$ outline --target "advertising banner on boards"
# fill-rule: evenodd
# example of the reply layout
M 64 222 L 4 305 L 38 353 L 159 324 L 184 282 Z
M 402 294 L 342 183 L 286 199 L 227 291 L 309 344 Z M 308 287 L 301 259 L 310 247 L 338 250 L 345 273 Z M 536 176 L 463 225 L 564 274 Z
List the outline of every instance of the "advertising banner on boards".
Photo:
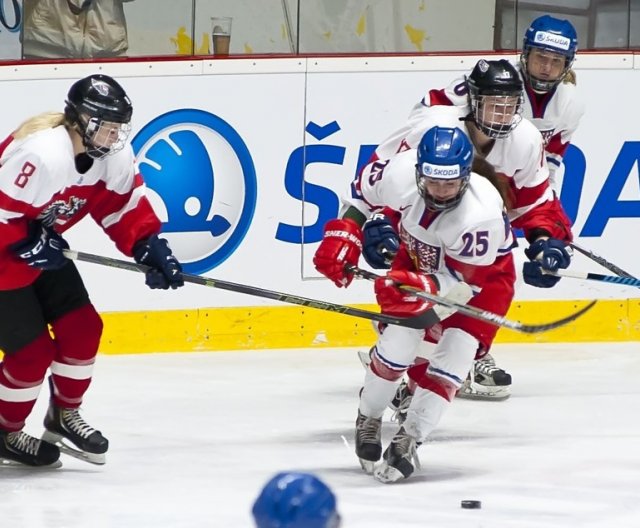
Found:
M 373 303 L 372 284 L 360 281 L 345 291 L 334 287 L 314 270 L 311 259 L 321 237 L 324 223 L 337 215 L 341 196 L 377 143 L 403 123 L 412 106 L 431 88 L 441 88 L 466 71 L 452 58 L 448 68 L 426 69 L 397 66 L 402 57 L 388 58 L 376 68 L 353 60 L 346 68 L 341 59 L 291 60 L 266 59 L 262 66 L 239 61 L 208 74 L 206 61 L 187 75 L 183 65 L 136 64 L 137 69 L 123 68 L 119 78 L 117 64 L 109 66 L 128 92 L 134 104 L 132 144 L 153 203 L 163 223 L 163 231 L 188 272 L 344 303 Z M 625 268 L 637 269 L 628 235 L 640 229 L 640 187 L 637 163 L 640 153 L 634 121 L 598 103 L 603 72 L 589 69 L 577 72 L 580 94 L 587 102 L 587 111 L 567 155 L 561 198 L 573 221 L 577 241 Z M 169 297 L 148 291 L 135 274 L 92 267 L 82 268 L 95 301 L 101 309 L 128 310 L 266 304 L 260 299 L 204 289 L 186 288 Z M 29 102 L 7 107 L 3 115 L 3 137 L 28 116 L 41 111 L 62 110 L 67 89 L 74 79 L 90 73 L 85 65 L 56 74 L 56 78 L 32 80 L 27 75 L 3 82 L 3 99 Z M 555 288 L 548 290 L 519 286 L 516 299 L 628 298 L 638 294 L 631 288 L 603 286 L 565 279 Z M 69 240 L 75 249 L 113 256 L 120 255 L 98 227 L 88 219 L 69 232 Z M 634 68 L 607 69 L 607 85 L 626 92 L 640 81 Z M 580 256 L 575 258 L 583 270 L 594 271 L 595 264 Z M 105 283 L 106 273 L 120 283 L 117 287 Z

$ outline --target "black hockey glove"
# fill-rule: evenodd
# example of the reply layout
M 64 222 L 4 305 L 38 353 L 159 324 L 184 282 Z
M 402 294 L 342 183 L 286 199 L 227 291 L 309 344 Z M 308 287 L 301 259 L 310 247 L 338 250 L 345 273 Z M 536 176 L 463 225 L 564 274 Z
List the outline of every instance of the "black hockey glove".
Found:
M 182 268 L 179 262 L 173 254 L 166 240 L 155 235 L 151 235 L 148 239 L 137 242 L 133 249 L 133 255 L 136 262 L 147 265 L 151 268 L 146 273 L 146 284 L 152 289 L 176 289 L 184 285 L 184 281 L 182 275 Z
M 389 269 L 393 260 L 399 249 L 400 239 L 388 217 L 380 213 L 376 213 L 363 226 L 362 230 L 363 236 L 363 255 L 367 263 L 374 269 Z
M 11 245 L 10 249 L 16 256 L 30 266 L 46 270 L 54 270 L 63 267 L 68 261 L 61 250 L 70 248 L 68 244 L 62 237 L 50 227 L 44 225 L 38 221 L 34 221 L 29 225 L 28 234 L 26 238 Z
M 526 284 L 541 288 L 550 288 L 556 285 L 560 279 L 559 277 L 543 273 L 541 263 L 537 261 L 533 262 L 525 262 L 523 265 L 523 279 Z
M 524 282 L 533 286 L 543 288 L 549 288 L 555 286 L 561 278 L 544 273 L 544 271 L 556 271 L 561 268 L 567 268 L 571 261 L 571 250 L 563 241 L 552 238 L 547 239 L 541 238 L 532 243 L 525 251 L 525 255 L 529 258 L 531 262 L 525 262 L 523 266 L 523 276 Z
M 541 238 L 532 243 L 525 251 L 526 256 L 532 261 L 536 261 L 540 262 L 542 269 L 549 271 L 556 271 L 560 268 L 564 269 L 568 267 L 571 261 L 571 249 L 562 241 L 558 239 L 552 238 L 545 239 Z

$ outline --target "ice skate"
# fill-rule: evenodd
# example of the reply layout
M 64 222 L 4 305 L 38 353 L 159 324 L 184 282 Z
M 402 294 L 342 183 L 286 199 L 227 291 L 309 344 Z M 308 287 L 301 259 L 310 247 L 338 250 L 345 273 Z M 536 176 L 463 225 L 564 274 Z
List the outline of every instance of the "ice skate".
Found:
M 389 407 L 393 412 L 390 420 L 397 422 L 402 425 L 406 419 L 408 409 L 413 395 L 409 390 L 407 382 L 403 380 L 398 387 Z
M 382 452 L 381 435 L 382 422 L 381 418 L 370 418 L 363 415 L 358 410 L 358 416 L 356 422 L 355 440 L 356 452 L 363 470 L 367 473 L 372 474 L 375 464 L 380 458 Z
M 0 467 L 17 467 L 50 468 L 54 469 L 63 466 L 59 459 L 60 455 L 60 451 L 57 446 L 29 435 L 21 431 L 13 432 L 0 431 Z
M 68 455 L 90 463 L 101 465 L 106 462 L 105 454 L 108 449 L 108 440 L 97 430 L 88 425 L 80 415 L 78 409 L 56 407 L 51 402 L 44 421 L 45 430 L 43 440 L 59 447 L 61 452 Z
M 402 426 L 392 440 L 390 444 L 385 451 L 383 457 L 383 462 L 374 470 L 374 477 L 379 481 L 385 483 L 392 483 L 407 478 L 413 473 L 416 468 L 421 468 L 417 454 L 417 448 L 419 445 L 415 439 L 406 433 Z
M 511 375 L 504 370 L 496 366 L 495 360 L 488 354 L 481 359 L 474 362 L 471 371 L 469 375 L 458 392 L 457 396 L 464 399 L 472 399 L 490 401 L 500 401 L 505 400 L 510 397 L 510 389 L 512 380 Z

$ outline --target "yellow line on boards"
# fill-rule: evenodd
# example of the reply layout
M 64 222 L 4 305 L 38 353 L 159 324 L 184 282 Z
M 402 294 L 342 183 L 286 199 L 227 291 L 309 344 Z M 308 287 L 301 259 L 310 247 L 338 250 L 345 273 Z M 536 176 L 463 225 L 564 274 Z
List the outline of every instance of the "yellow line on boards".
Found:
M 213 308 L 190 310 L 102 313 L 105 326 L 100 352 L 110 354 L 191 351 L 251 350 L 255 349 L 369 346 L 376 340 L 371 321 L 334 313 L 295 306 L 262 306 L 254 307 Z M 623 300 L 602 300 L 589 312 L 579 319 L 559 329 L 541 334 L 527 335 L 503 329 L 498 334 L 496 343 L 527 343 L 640 341 L 640 299 Z M 508 318 L 533 324 L 545 322 L 565 316 L 587 303 L 582 301 L 525 301 L 513 303 Z M 376 310 L 375 305 L 357 305 L 361 309 Z
M 107 312 L 101 314 L 105 323 L 100 352 L 107 354 L 129 354 L 184 351 L 207 351 L 372 346 L 376 337 L 371 321 L 320 310 L 295 306 L 263 306 L 164 311 L 132 312 Z M 640 299 L 602 300 L 589 312 L 577 320 L 556 330 L 539 334 L 528 335 L 505 329 L 499 330 L 496 343 L 536 343 L 640 341 Z M 566 316 L 585 304 L 585 300 L 575 301 L 525 301 L 513 303 L 507 318 L 532 324 L 546 322 Z M 376 305 L 356 305 L 359 309 L 376 310 Z

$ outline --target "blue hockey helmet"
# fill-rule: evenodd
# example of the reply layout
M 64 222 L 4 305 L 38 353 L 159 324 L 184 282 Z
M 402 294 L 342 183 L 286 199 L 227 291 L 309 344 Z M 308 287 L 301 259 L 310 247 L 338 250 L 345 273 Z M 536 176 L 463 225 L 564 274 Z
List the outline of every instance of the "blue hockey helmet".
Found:
M 549 91 L 562 81 L 573 64 L 578 46 L 577 33 L 570 21 L 553 17 L 549 15 L 544 15 L 533 20 L 524 35 L 521 62 L 524 74 L 527 81 L 535 91 L 544 93 Z M 557 78 L 552 80 L 539 79 L 532 76 L 527 67 L 529 55 L 532 49 L 538 49 L 550 53 L 561 55 L 565 61 L 564 68 L 561 75 Z
M 338 528 L 340 524 L 340 517 L 337 511 L 336 497 L 326 484 L 313 474 L 293 472 L 283 472 L 276 475 L 268 481 L 261 491 L 253 506 L 252 511 L 257 528 Z
M 473 147 L 467 135 L 459 128 L 440 127 L 436 126 L 426 131 L 418 146 L 417 153 L 416 180 L 419 192 L 424 199 L 428 209 L 435 211 L 441 211 L 455 207 L 460 202 L 469 182 L 473 157 Z M 444 199 L 435 197 L 428 191 L 427 183 L 434 180 L 453 181 L 459 180 L 460 184 L 455 196 Z

